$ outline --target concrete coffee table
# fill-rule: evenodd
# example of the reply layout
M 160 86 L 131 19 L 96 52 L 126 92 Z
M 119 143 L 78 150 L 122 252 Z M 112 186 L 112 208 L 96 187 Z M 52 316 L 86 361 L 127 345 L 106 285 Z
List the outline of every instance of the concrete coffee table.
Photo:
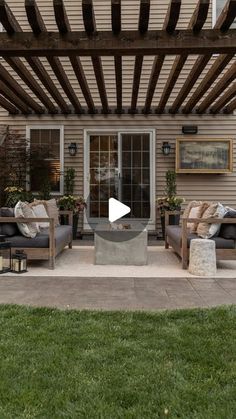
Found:
M 135 223 L 133 224 L 128 222 L 123 224 L 130 224 L 131 228 L 126 230 L 112 230 L 110 224 L 100 224 L 96 227 L 95 234 L 95 264 L 100 265 L 147 265 L 147 230 L 141 224 Z

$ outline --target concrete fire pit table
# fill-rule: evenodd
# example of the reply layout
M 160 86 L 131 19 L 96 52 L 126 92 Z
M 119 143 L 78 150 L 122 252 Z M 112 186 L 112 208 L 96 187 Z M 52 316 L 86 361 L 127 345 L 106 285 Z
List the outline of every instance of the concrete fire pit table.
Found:
M 130 224 L 130 228 L 128 229 L 117 230 L 113 229 L 110 223 L 106 224 L 100 224 L 96 227 L 95 234 L 95 265 L 147 265 L 147 231 L 142 224 L 134 223 L 120 223 L 115 224 Z

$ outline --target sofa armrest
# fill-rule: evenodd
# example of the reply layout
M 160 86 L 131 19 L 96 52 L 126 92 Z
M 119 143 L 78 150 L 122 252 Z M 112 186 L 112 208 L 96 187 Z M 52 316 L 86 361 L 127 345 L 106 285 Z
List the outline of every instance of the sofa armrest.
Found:
M 69 225 L 73 226 L 73 211 L 65 210 L 59 210 L 59 215 L 67 215 L 67 217 L 68 215 Z
M 200 223 L 217 224 L 236 224 L 236 218 L 199 218 L 182 218 L 182 221 L 188 223 Z

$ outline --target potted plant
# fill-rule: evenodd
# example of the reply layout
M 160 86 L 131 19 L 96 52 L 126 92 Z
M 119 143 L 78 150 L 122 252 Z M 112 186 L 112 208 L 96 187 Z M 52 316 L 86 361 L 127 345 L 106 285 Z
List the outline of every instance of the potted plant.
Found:
M 184 198 L 177 196 L 176 174 L 175 171 L 168 170 L 166 173 L 166 183 L 165 196 L 157 199 L 157 207 L 159 211 L 161 220 L 162 232 L 163 237 L 165 237 L 165 211 L 180 211 L 182 203 L 184 202 Z M 176 214 L 169 217 L 169 221 L 171 225 L 178 225 L 180 220 L 180 214 Z
M 61 211 L 62 210 L 68 210 L 73 211 L 73 237 L 74 241 L 77 238 L 78 234 L 81 239 L 82 237 L 82 224 L 80 227 L 80 231 L 78 231 L 78 223 L 80 214 L 82 216 L 83 212 L 86 207 L 86 203 L 83 197 L 81 196 L 75 197 L 77 196 L 69 195 L 65 195 L 61 197 L 60 197 L 58 201 L 58 205 Z
M 4 190 L 6 196 L 5 205 L 7 207 L 14 208 L 18 201 L 23 201 L 32 202 L 34 198 L 33 194 L 29 191 L 25 191 L 23 188 L 15 186 L 8 186 L 10 187 L 6 187 Z

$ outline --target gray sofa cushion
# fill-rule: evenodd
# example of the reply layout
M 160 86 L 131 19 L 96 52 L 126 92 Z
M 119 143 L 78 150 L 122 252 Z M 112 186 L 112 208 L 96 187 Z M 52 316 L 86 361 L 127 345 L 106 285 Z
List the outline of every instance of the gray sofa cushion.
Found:
M 49 233 L 47 228 L 44 231 L 40 233 L 34 238 L 28 238 L 21 235 L 20 234 L 7 239 L 11 243 L 12 247 L 21 248 L 49 248 Z M 55 228 L 55 245 L 57 249 L 61 247 L 66 246 L 71 241 L 72 235 L 72 227 L 67 225 L 62 225 L 64 226 L 59 226 Z
M 219 234 L 220 237 L 227 239 L 232 239 L 236 240 L 236 224 L 222 224 L 221 227 Z M 224 217 L 225 218 L 236 218 L 236 210 L 230 209 L 232 210 L 227 211 L 227 212 Z
M 5 222 L 7 223 L 0 223 L 0 234 L 2 234 L 9 237 L 20 234 L 19 230 L 17 226 L 17 223 L 9 223 Z M 0 210 L 0 216 L 3 217 L 14 217 L 14 210 L 13 208 L 3 207 Z
M 182 247 L 182 228 L 179 226 L 176 226 L 170 225 L 166 227 L 166 232 L 168 237 L 170 237 L 173 242 L 179 247 Z M 235 241 L 230 239 L 225 239 L 221 237 L 218 236 L 216 237 L 211 238 L 211 240 L 215 241 L 217 250 L 218 249 L 234 249 L 235 247 Z M 192 233 L 188 235 L 188 247 L 189 249 L 191 240 L 198 238 L 199 240 L 199 238 L 196 234 Z

